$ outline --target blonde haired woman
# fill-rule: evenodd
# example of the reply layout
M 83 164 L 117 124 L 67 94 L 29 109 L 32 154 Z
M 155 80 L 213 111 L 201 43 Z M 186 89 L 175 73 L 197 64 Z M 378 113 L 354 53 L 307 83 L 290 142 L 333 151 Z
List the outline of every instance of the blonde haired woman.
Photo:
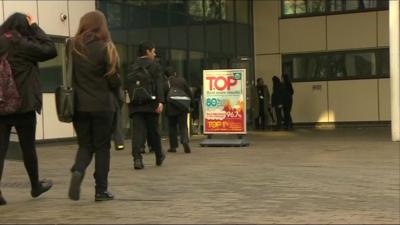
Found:
M 119 57 L 110 35 L 104 14 L 99 11 L 93 11 L 86 14 L 81 18 L 79 27 L 77 33 L 69 45 L 73 45 L 73 52 L 72 56 L 73 64 L 73 85 L 75 96 L 75 111 L 73 123 L 77 136 L 79 148 L 76 157 L 75 162 L 71 170 L 72 174 L 69 192 L 69 198 L 73 200 L 79 200 L 80 196 L 80 187 L 86 170 L 94 155 L 95 161 L 95 201 L 102 201 L 111 200 L 115 197 L 108 190 L 108 175 L 110 163 L 110 143 L 112 134 L 116 105 L 117 104 L 114 94 L 121 85 L 120 78 L 118 73 Z

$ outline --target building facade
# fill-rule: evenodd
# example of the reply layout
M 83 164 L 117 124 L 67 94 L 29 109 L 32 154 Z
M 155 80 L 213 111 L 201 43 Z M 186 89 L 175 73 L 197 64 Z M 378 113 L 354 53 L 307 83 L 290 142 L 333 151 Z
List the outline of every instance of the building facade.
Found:
M 369 122 L 390 121 L 389 38 L 388 0 L 381 0 L 273 0 L 269 1 L 254 1 L 255 77 L 263 77 L 271 85 L 272 76 L 286 73 L 293 78 L 295 92 L 293 110 L 293 118 L 295 123 L 358 122 Z

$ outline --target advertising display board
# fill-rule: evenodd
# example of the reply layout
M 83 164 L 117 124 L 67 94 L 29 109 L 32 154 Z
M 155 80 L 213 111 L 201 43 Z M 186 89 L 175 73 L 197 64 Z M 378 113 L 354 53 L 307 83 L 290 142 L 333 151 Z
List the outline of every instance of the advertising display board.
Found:
M 246 125 L 246 69 L 228 69 L 224 70 L 203 70 L 203 110 L 204 134 L 246 134 L 247 130 Z

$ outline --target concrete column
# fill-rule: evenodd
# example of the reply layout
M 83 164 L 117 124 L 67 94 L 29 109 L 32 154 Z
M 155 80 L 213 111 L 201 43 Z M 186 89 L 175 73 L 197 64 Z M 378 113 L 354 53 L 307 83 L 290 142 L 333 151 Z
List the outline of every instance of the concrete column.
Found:
M 391 76 L 390 80 L 391 84 L 391 108 L 392 130 L 392 141 L 400 141 L 400 0 L 391 0 L 389 8 L 389 20 L 390 42 L 390 72 Z

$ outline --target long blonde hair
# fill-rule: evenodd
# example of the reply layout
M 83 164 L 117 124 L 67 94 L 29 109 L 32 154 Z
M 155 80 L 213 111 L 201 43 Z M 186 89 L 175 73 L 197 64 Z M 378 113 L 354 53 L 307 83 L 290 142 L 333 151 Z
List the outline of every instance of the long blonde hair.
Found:
M 75 43 L 74 51 L 80 55 L 87 59 L 85 52 L 85 47 L 86 43 L 94 39 L 103 41 L 106 43 L 107 51 L 109 62 L 108 69 L 105 76 L 115 75 L 119 67 L 120 59 L 117 50 L 113 42 L 112 42 L 110 33 L 108 29 L 106 18 L 102 12 L 96 10 L 86 13 L 80 20 L 79 27 L 74 39 Z

